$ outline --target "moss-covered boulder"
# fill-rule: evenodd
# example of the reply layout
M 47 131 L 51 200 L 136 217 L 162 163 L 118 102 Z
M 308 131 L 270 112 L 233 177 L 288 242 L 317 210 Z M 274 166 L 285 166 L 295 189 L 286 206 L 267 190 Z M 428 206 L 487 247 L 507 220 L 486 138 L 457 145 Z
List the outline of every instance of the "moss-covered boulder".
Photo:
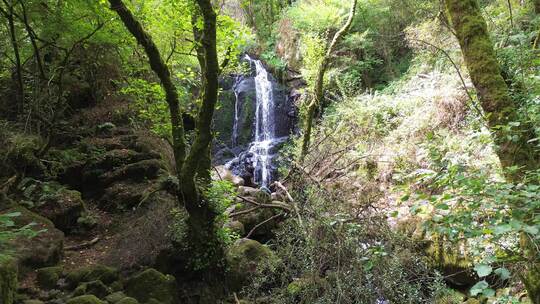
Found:
M 432 266 L 441 270 L 445 276 L 446 280 L 455 286 L 466 287 L 471 287 L 478 281 L 477 277 L 472 267 L 472 262 L 463 254 L 461 254 L 456 246 L 446 242 L 437 236 L 433 236 L 431 241 L 426 241 L 426 248 L 425 252 L 430 259 Z
M 255 240 L 245 239 L 241 239 L 236 242 L 227 250 L 226 255 L 227 264 L 229 268 L 228 275 L 230 288 L 235 289 L 241 288 L 248 278 L 254 274 L 259 264 L 264 261 L 275 258 L 273 252 L 265 246 Z
M 127 297 L 122 291 L 117 291 L 105 297 L 105 300 L 109 303 L 116 303 Z
M 61 187 L 52 194 L 42 196 L 36 207 L 31 210 L 49 219 L 54 223 L 55 227 L 65 232 L 69 232 L 78 227 L 78 219 L 86 213 L 86 209 L 80 192 Z
M 244 236 L 246 231 L 245 230 L 244 224 L 239 221 L 232 221 L 225 223 L 225 225 L 223 227 L 236 234 L 240 236 Z
M 103 298 L 110 294 L 111 294 L 111 289 L 101 282 L 102 281 L 97 280 L 95 281 L 94 281 L 83 283 L 76 288 L 73 293 L 74 296 L 87 295 L 93 295 L 99 298 Z
M 36 273 L 37 273 L 37 281 L 40 287 L 46 289 L 51 289 L 55 287 L 56 287 L 58 281 L 61 277 L 63 272 L 63 268 L 59 266 L 55 267 L 49 267 L 38 269 Z
M 16 260 L 12 258 L 4 256 L 0 256 L 0 303 L 5 304 L 14 304 L 15 295 L 17 290 L 17 285 L 18 269 Z
M 21 303 L 25 304 L 44 304 L 44 302 L 40 300 L 26 300 Z
M 85 295 L 81 296 L 78 296 L 70 299 L 65 303 L 68 304 L 106 304 L 106 302 L 102 301 L 95 296 L 93 295 Z
M 119 276 L 118 271 L 114 268 L 98 264 L 85 267 L 70 271 L 66 276 L 66 280 L 69 286 L 73 288 L 79 285 L 79 283 L 96 281 L 100 281 L 105 284 L 110 284 L 117 280 Z
M 119 304 L 139 304 L 139 302 L 135 299 L 130 297 L 126 297 L 124 298 L 118 302 L 116 303 Z M 147 304 L 151 303 L 150 302 L 150 301 L 146 303 Z M 160 303 L 159 301 L 158 303 Z
M 25 269 L 29 268 L 32 269 L 55 265 L 60 261 L 63 249 L 64 233 L 56 228 L 51 221 L 21 206 L 19 206 L 6 210 L 5 213 L 20 213 L 20 216 L 13 218 L 15 223 L 14 228 L 20 228 L 32 223 L 31 229 L 38 234 L 31 238 L 22 236 L 12 241 L 12 248 L 14 252 L 14 257 L 18 260 L 19 266 Z
M 172 276 L 163 274 L 154 269 L 148 269 L 134 276 L 128 280 L 125 286 L 125 291 L 127 295 L 136 299 L 140 302 L 147 302 L 153 298 L 164 304 L 174 304 L 178 302 L 177 286 L 175 278 Z

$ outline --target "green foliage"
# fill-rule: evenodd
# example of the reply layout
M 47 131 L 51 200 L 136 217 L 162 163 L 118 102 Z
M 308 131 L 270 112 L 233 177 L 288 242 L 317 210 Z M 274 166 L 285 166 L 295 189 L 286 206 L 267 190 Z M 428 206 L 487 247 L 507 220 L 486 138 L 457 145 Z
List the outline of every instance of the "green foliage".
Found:
M 225 210 L 233 205 L 237 194 L 235 185 L 230 182 L 223 180 L 219 180 L 215 181 L 212 181 L 211 186 L 205 191 L 204 195 L 205 199 L 209 202 L 216 213 L 220 215 L 216 221 L 221 224 L 229 220 L 225 214 Z M 227 245 L 232 244 L 240 236 L 229 228 L 220 226 L 217 232 L 218 239 L 224 244 Z
M 10 249 L 9 243 L 17 238 L 22 237 L 31 238 L 35 236 L 40 232 L 31 228 L 36 224 L 30 223 L 21 227 L 17 227 L 15 221 L 17 217 L 21 216 L 21 212 L 15 212 L 11 213 L 6 213 L 0 214 L 0 259 L 3 259 L 14 253 Z

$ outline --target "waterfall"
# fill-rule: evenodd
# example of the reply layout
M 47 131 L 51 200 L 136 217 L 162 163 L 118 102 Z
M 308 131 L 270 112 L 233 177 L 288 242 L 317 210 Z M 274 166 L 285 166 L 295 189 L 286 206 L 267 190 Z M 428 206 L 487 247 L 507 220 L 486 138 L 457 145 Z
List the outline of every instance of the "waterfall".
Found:
M 274 85 L 268 72 L 260 60 L 253 59 L 247 55 L 243 58 L 249 62 L 252 68 L 255 67 L 255 84 L 256 100 L 254 122 L 255 133 L 253 141 L 250 144 L 248 152 L 250 161 L 253 168 L 254 182 L 263 187 L 268 187 L 272 180 L 273 167 L 272 166 L 272 150 L 276 144 L 283 141 L 283 138 L 276 138 L 275 133 L 275 120 L 276 105 L 274 99 Z M 239 125 L 239 117 L 241 109 L 237 87 L 241 81 L 243 76 L 237 76 L 235 84 L 233 88 L 236 99 L 232 137 L 233 146 L 236 146 L 238 142 Z M 234 160 L 226 164 L 229 168 L 233 166 Z

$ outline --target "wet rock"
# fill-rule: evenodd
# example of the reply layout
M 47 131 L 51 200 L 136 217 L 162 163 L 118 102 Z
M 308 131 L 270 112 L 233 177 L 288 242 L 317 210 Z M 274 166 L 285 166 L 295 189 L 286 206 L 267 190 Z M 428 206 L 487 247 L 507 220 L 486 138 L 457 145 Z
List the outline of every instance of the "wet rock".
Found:
M 106 284 L 110 284 L 118 279 L 118 272 L 115 268 L 109 267 L 102 265 L 93 265 L 70 271 L 66 276 L 66 280 L 69 286 L 73 288 L 83 282 L 100 281 Z
M 270 249 L 255 240 L 244 239 L 240 239 L 229 248 L 226 253 L 226 259 L 230 269 L 228 275 L 230 288 L 238 290 L 246 282 L 248 278 L 255 274 L 257 267 L 264 261 L 270 260 L 274 258 L 274 255 Z
M 125 291 L 127 295 L 136 299 L 140 302 L 146 302 L 151 299 L 155 299 L 164 304 L 174 304 L 178 302 L 178 298 L 176 281 L 173 276 L 163 274 L 154 269 L 148 269 L 134 276 L 128 280 L 125 287 Z
M 59 266 L 55 267 L 50 267 L 42 268 L 37 270 L 37 281 L 40 287 L 46 289 L 51 289 L 56 287 L 58 282 L 61 277 L 63 272 L 63 268 Z
M 106 304 L 106 302 L 102 301 L 95 296 L 93 295 L 84 295 L 82 296 L 75 297 L 71 299 L 70 299 L 65 303 L 67 304 Z
M 64 236 L 63 232 L 55 228 L 53 223 L 49 220 L 23 207 L 18 206 L 5 211 L 5 213 L 20 213 L 20 215 L 13 218 L 15 224 L 14 228 L 20 228 L 32 223 L 34 224 L 29 228 L 38 234 L 32 238 L 28 238 L 23 235 L 12 242 L 12 248 L 15 253 L 14 255 L 21 267 L 33 269 L 43 267 L 55 265 L 59 262 L 62 255 Z

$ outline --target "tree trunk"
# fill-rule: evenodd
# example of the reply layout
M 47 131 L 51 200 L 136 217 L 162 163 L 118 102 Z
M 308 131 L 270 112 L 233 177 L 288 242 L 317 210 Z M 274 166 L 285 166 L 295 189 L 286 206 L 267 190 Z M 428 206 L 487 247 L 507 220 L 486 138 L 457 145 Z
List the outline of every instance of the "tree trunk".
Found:
M 460 44 L 462 51 L 470 76 L 475 87 L 482 107 L 487 116 L 488 124 L 492 130 L 495 142 L 498 147 L 497 152 L 503 168 L 520 167 L 515 172 L 507 173 L 507 178 L 514 181 L 519 181 L 525 171 L 538 169 L 540 163 L 540 155 L 528 141 L 535 137 L 533 126 L 525 122 L 520 122 L 518 113 L 519 107 L 512 99 L 508 88 L 501 74 L 501 70 L 494 51 L 493 45 L 487 30 L 487 24 L 482 16 L 480 8 L 476 0 L 445 0 L 446 8 Z M 530 240 L 521 243 L 524 257 L 530 260 L 526 273 L 522 276 L 522 280 L 528 291 L 529 296 L 534 303 L 540 303 L 540 267 L 536 255 L 527 254 Z
M 534 7 L 535 11 L 536 14 L 540 14 L 540 0 L 533 0 Z
M 182 185 L 182 181 L 180 173 L 183 166 L 186 153 L 186 148 L 183 124 L 179 104 L 178 94 L 176 88 L 173 83 L 169 69 L 163 60 L 160 53 L 151 36 L 148 34 L 121 0 L 109 0 L 112 10 L 116 11 L 124 24 L 129 31 L 136 39 L 139 44 L 144 48 L 149 60 L 151 68 L 156 74 L 160 80 L 166 94 L 166 99 L 169 108 L 171 119 L 172 131 L 173 147 L 175 159 L 176 170 Z
M 520 172 L 537 169 L 540 159 L 540 155 L 528 141 L 535 138 L 534 129 L 528 124 L 520 121 L 518 113 L 519 107 L 512 99 L 507 86 L 501 74 L 501 70 L 494 51 L 493 45 L 488 33 L 486 23 L 481 14 L 480 8 L 475 0 L 445 0 L 447 10 L 461 47 L 462 51 L 470 76 L 475 87 L 482 107 L 487 116 L 488 124 L 493 132 L 494 140 L 498 147 L 497 153 L 504 168 L 516 166 L 521 168 Z M 519 178 L 521 174 L 509 174 L 508 178 L 514 180 Z M 509 131 L 508 126 L 513 126 Z
M 5 10 L 0 7 L 0 13 L 7 19 L 8 23 L 8 27 L 10 38 L 10 40 L 15 58 L 16 77 L 17 89 L 17 103 L 16 107 L 19 112 L 22 111 L 23 104 L 24 100 L 24 85 L 22 71 L 22 66 L 21 59 L 17 37 L 16 29 L 14 20 L 15 16 L 14 8 L 15 4 L 9 3 L 5 0 L 3 2 L 7 8 Z
M 316 111 L 323 103 L 324 93 L 324 77 L 329 66 L 331 57 L 337 44 L 348 31 L 350 28 L 356 12 L 357 0 L 352 0 L 352 4 L 348 19 L 342 28 L 335 34 L 319 67 L 315 84 L 314 93 L 314 98 L 308 107 L 306 117 L 303 141 L 301 155 L 301 160 L 302 162 L 308 152 L 311 139 L 311 135 Z

